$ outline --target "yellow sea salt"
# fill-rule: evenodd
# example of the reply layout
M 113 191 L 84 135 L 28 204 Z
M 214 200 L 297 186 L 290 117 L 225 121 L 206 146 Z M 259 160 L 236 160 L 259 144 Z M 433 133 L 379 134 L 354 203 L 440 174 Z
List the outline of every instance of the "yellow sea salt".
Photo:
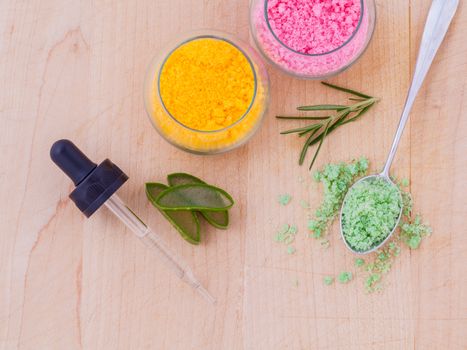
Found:
M 162 101 L 169 113 L 182 124 L 195 130 L 210 131 L 222 129 L 231 125 L 237 121 L 247 112 L 255 93 L 255 78 L 251 64 L 242 52 L 236 47 L 227 41 L 208 38 L 201 38 L 184 44 L 173 51 L 167 59 L 162 68 L 160 75 L 160 92 Z
M 149 73 L 152 77 L 150 94 L 146 93 L 146 107 L 157 130 L 170 142 L 181 148 L 198 153 L 214 153 L 231 149 L 245 142 L 258 127 L 265 110 L 268 94 L 267 72 L 254 51 L 247 46 L 216 36 L 200 36 L 185 40 L 160 61 L 151 66 Z

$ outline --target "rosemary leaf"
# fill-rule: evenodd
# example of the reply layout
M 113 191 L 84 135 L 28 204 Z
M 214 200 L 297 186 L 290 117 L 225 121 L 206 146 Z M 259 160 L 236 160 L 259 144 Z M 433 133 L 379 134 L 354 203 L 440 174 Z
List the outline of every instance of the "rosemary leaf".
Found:
M 374 103 L 373 103 L 369 105 L 360 110 L 355 116 L 342 122 L 340 125 L 344 125 L 350 122 L 356 121 L 358 119 L 366 113 L 367 113 L 369 109 L 373 106 Z
M 343 111 L 343 112 L 336 115 L 335 122 L 332 124 L 338 123 L 342 121 L 351 113 L 353 112 L 350 110 L 346 110 L 348 111 Z
M 328 132 L 331 121 L 331 119 L 326 126 L 317 149 L 315 153 L 311 163 L 309 167 L 309 170 L 311 170 L 314 164 L 320 150 L 324 140 Z
M 305 120 L 326 120 L 330 117 L 328 116 L 276 116 L 276 118 L 280 119 L 284 119 Z
M 309 133 L 310 132 L 315 130 L 316 129 L 311 129 L 307 131 L 305 131 L 298 133 L 298 136 L 301 137 Z M 323 125 L 321 124 L 318 129 L 322 127 Z
M 322 105 L 300 106 L 296 108 L 298 109 L 296 110 L 303 111 L 325 111 L 334 110 L 339 111 L 348 108 L 347 106 L 341 105 L 324 104 Z
M 281 132 L 281 134 L 286 135 L 284 134 L 299 133 L 304 132 L 308 133 L 308 132 L 321 127 L 321 124 L 315 124 L 311 126 L 307 126 L 299 128 L 288 130 Z
M 312 141 L 314 136 L 318 131 L 320 129 L 315 129 L 308 138 L 305 143 L 300 154 L 299 161 L 299 165 L 302 165 L 303 163 L 307 152 L 310 144 Z
M 370 96 L 357 91 L 346 88 L 341 87 L 325 82 L 320 82 L 324 85 L 337 90 L 352 94 L 356 96 L 363 97 L 361 98 L 368 99 L 372 97 Z

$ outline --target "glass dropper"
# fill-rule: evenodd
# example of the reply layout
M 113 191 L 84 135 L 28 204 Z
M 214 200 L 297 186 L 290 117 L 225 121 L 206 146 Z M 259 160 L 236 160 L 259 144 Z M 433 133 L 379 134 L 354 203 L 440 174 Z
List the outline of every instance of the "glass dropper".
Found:
M 90 217 L 97 209 L 104 205 L 117 217 L 145 244 L 151 248 L 178 277 L 192 287 L 208 301 L 214 305 L 216 299 L 203 287 L 190 268 L 178 257 L 171 251 L 161 237 L 149 228 L 119 197 L 115 192 L 121 187 L 128 177 L 120 168 L 107 159 L 98 165 L 94 163 L 69 140 L 60 140 L 55 142 L 50 151 L 50 155 L 55 164 L 71 178 L 76 187 L 72 192 L 69 197 L 83 213 L 86 217 Z

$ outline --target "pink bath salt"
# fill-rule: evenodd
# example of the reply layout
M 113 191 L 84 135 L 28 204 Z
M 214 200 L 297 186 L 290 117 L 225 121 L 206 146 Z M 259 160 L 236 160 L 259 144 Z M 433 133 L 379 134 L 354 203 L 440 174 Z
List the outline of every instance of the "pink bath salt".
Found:
M 298 52 L 306 54 L 320 54 L 332 51 L 341 46 L 352 36 L 359 24 L 361 12 L 361 4 L 360 0 L 269 0 L 267 3 L 267 18 L 272 30 L 279 40 L 286 46 Z
M 362 9 L 360 0 L 254 0 L 251 14 L 252 32 L 258 47 L 269 60 L 288 73 L 301 77 L 312 78 L 323 78 L 340 72 L 345 69 L 361 55 L 368 43 L 374 26 L 374 20 L 370 21 L 369 12 L 365 5 Z M 363 0 L 364 5 L 368 0 Z

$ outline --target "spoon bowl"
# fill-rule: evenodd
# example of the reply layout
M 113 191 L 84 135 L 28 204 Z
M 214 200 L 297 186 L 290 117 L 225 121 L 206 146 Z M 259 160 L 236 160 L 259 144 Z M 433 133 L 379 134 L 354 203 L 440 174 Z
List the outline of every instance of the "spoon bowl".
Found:
M 386 244 L 390 239 L 396 230 L 398 226 L 402 216 L 403 208 L 403 201 L 401 192 L 397 185 L 393 182 L 387 174 L 382 173 L 380 174 L 375 174 L 363 177 L 356 182 L 350 187 L 345 196 L 341 207 L 340 214 L 340 229 L 341 237 L 346 247 L 351 251 L 356 254 L 363 255 L 371 253 L 376 251 Z M 398 192 L 401 205 L 400 209 L 399 214 L 393 227 L 390 233 L 379 243 L 375 246 L 369 249 L 364 251 L 360 251 L 353 248 L 348 242 L 344 234 L 343 223 L 343 210 L 346 204 L 346 201 L 349 195 L 349 194 L 356 185 L 365 181 L 369 181 L 372 179 L 382 179 L 387 182 L 392 186 L 396 187 Z

